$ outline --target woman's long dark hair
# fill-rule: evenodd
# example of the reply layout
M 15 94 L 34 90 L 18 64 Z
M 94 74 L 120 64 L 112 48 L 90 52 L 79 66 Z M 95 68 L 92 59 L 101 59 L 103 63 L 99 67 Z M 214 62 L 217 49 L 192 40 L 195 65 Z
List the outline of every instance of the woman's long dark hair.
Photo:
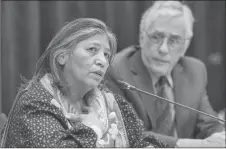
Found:
M 68 90 L 68 84 L 59 79 L 62 77 L 63 67 L 63 66 L 58 63 L 57 58 L 62 52 L 72 52 L 73 50 L 71 47 L 86 39 L 87 39 L 97 34 L 101 34 L 106 35 L 109 41 L 110 49 L 112 53 L 112 55 L 110 59 L 110 63 L 111 63 L 116 52 L 117 46 L 116 36 L 112 33 L 112 32 L 106 25 L 106 24 L 101 21 L 97 19 L 91 18 L 81 18 L 72 21 L 66 24 L 53 38 L 49 44 L 47 48 L 38 61 L 37 65 L 36 66 L 36 70 L 31 80 L 29 81 L 28 81 L 23 78 L 26 82 L 26 83 L 21 86 L 20 90 L 25 88 L 32 82 L 36 80 L 38 80 L 47 73 L 50 73 L 52 77 L 53 83 L 53 85 L 59 89 L 63 94 Z

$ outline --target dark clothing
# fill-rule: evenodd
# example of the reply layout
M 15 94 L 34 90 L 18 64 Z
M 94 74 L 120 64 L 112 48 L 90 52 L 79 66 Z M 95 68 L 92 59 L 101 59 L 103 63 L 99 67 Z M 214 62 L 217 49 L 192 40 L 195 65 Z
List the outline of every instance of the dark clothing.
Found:
M 68 121 L 64 115 L 61 109 L 53 104 L 51 102 L 54 97 L 44 88 L 40 82 L 34 81 L 25 93 L 22 94 L 22 95 L 15 104 L 9 117 L 9 127 L 8 132 L 6 138 L 5 147 L 11 147 L 9 148 L 20 147 L 75 147 L 86 147 L 84 148 L 92 147 L 96 147 L 97 136 L 94 130 L 80 122 L 71 122 L 72 128 L 68 128 Z M 145 147 L 149 145 L 152 145 L 156 147 L 167 147 L 160 141 L 152 136 L 147 137 L 144 139 L 142 134 L 142 130 L 139 121 L 127 102 L 122 99 L 119 95 L 115 95 L 115 98 L 118 104 L 121 111 L 129 141 L 129 147 Z
M 172 146 L 176 146 L 177 138 L 171 137 L 161 134 L 154 133 L 157 127 L 156 124 L 157 117 L 155 103 L 155 97 L 152 97 L 145 94 L 130 90 L 120 89 L 117 84 L 117 80 L 122 80 L 134 86 L 150 93 L 154 93 L 152 85 L 152 81 L 146 68 L 143 63 L 141 59 L 141 50 L 139 46 L 131 46 L 127 48 L 116 54 L 114 61 L 106 76 L 106 83 L 109 89 L 118 94 L 122 95 L 132 106 L 141 120 L 143 120 L 147 133 L 152 134 L 158 136 L 162 140 Z M 174 96 L 174 101 L 212 115 L 218 116 L 217 115 L 210 105 L 206 91 L 207 77 L 206 67 L 201 61 L 191 57 L 183 56 L 178 62 L 172 71 L 172 77 L 174 86 L 173 90 Z M 179 106 L 175 106 L 175 111 L 176 127 L 178 135 L 178 138 L 198 138 L 202 139 L 209 136 L 215 132 L 220 132 L 225 128 L 221 125 L 219 121 L 209 117 L 189 110 Z

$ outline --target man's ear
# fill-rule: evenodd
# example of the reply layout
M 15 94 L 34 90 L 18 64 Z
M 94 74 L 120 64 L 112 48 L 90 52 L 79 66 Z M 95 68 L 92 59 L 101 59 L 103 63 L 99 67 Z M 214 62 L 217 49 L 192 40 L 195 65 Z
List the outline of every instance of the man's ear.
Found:
M 143 45 L 144 39 L 144 33 L 142 33 L 139 35 L 139 39 L 140 45 Z
M 187 51 L 189 46 L 190 46 L 191 40 L 192 39 L 189 40 L 186 42 L 184 47 L 185 49 L 184 54 L 183 52 L 181 56 L 184 56 Z
M 57 57 L 57 62 L 61 65 L 65 65 L 66 63 L 69 58 L 69 53 L 67 52 L 64 52 L 60 53 Z
M 185 49 L 187 50 L 190 45 L 191 41 L 191 39 L 187 41 L 185 45 Z

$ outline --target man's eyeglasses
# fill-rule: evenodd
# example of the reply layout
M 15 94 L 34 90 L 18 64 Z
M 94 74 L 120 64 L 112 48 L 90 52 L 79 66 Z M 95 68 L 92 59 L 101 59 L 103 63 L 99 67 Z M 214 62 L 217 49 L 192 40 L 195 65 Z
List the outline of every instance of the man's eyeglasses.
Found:
M 185 41 L 191 39 L 189 38 L 184 38 L 178 35 L 170 35 L 169 37 L 168 35 L 167 44 L 170 49 L 176 49 L 180 47 L 185 44 Z M 158 46 L 162 45 L 164 40 L 167 35 L 166 35 L 163 33 L 159 32 L 155 32 L 151 34 L 148 34 L 146 31 L 146 34 L 150 40 L 151 43 L 153 44 L 160 45 Z

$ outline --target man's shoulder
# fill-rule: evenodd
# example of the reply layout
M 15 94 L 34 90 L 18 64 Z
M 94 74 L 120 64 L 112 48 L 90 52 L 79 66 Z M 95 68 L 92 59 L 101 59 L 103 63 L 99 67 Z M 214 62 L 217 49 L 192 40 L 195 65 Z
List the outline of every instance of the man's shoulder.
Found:
M 116 53 L 115 57 L 114 58 L 113 64 L 118 65 L 118 64 L 122 64 L 122 62 L 125 63 L 127 61 L 140 49 L 139 46 L 132 45 L 130 46 L 125 48 L 120 51 L 121 52 Z
M 181 67 L 184 67 L 184 69 L 205 69 L 206 66 L 205 66 L 204 62 L 197 58 L 189 56 L 185 56 L 181 58 L 179 63 L 183 66 Z
M 179 62 L 183 69 L 184 75 L 185 73 L 187 77 L 191 80 L 196 83 L 198 82 L 200 83 L 198 84 L 203 84 L 199 82 L 205 82 L 207 81 L 207 70 L 205 64 L 200 60 L 196 58 L 188 56 L 185 56 L 179 60 L 181 61 Z
M 109 68 L 106 76 L 113 76 L 111 77 L 115 78 L 121 77 L 129 74 L 127 73 L 130 73 L 130 66 L 131 68 L 130 60 L 135 54 L 139 49 L 137 46 L 130 46 L 126 48 L 121 50 L 121 51 L 116 54 L 114 58 L 112 63 Z

